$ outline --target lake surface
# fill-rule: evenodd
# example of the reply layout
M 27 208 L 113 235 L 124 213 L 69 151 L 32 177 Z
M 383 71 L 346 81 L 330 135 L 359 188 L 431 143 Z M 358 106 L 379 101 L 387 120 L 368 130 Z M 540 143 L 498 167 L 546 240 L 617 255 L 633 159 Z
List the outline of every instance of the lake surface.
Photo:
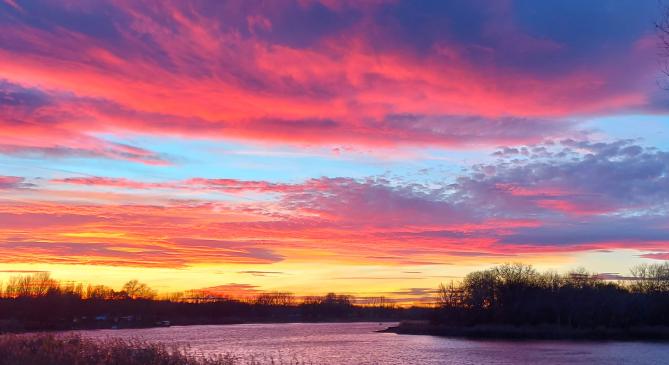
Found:
M 114 330 L 76 331 L 84 336 L 94 338 L 122 337 L 126 339 L 135 338 L 172 345 L 189 345 L 192 351 L 206 355 L 232 353 L 245 360 L 252 357 L 258 360 L 281 360 L 286 364 L 296 359 L 313 364 L 518 364 L 586 364 L 590 365 L 609 364 L 669 364 L 669 343 L 649 342 L 580 342 L 558 341 L 483 341 L 373 332 L 395 324 L 389 323 L 295 323 L 291 324 L 255 324 L 169 327 L 165 328 Z

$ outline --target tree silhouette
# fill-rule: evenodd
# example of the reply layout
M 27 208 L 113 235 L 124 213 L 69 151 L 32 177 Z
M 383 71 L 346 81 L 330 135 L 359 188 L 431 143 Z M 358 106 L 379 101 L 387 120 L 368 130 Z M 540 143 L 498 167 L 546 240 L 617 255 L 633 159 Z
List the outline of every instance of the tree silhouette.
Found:
M 141 283 L 137 280 L 131 280 L 124 284 L 122 290 L 130 299 L 154 299 L 157 293 L 145 284 Z
M 433 321 L 443 324 L 480 324 L 485 323 L 523 325 L 550 324 L 580 328 L 609 327 L 623 327 L 646 325 L 669 325 L 669 263 L 658 264 L 646 264 L 635 267 L 631 270 L 632 275 L 623 281 L 613 282 L 582 268 L 560 275 L 554 272 L 539 273 L 530 266 L 519 264 L 507 264 L 468 274 L 459 285 L 439 286 L 440 311 Z

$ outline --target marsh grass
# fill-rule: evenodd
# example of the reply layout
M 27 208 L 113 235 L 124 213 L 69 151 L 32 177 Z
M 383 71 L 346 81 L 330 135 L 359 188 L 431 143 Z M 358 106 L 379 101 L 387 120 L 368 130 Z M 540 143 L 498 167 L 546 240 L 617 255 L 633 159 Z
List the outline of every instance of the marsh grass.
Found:
M 276 360 L 271 358 L 260 360 L 252 357 L 247 359 L 229 354 L 225 354 L 214 356 L 206 356 L 194 353 L 188 347 L 169 347 L 164 345 L 132 339 L 116 339 L 94 340 L 73 335 L 59 336 L 51 334 L 27 334 L 23 335 L 6 335 L 0 336 L 0 365 L 152 365 L 260 365 L 264 364 L 279 365 L 301 365 L 305 363 L 295 359 L 288 361 L 281 359 Z

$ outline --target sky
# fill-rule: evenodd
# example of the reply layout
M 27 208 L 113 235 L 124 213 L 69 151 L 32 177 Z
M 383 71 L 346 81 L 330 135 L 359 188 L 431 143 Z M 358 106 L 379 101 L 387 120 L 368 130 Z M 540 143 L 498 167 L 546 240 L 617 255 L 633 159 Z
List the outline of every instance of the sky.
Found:
M 612 275 L 627 275 L 632 265 L 669 261 L 669 93 L 663 71 L 665 60 L 654 24 L 662 20 L 664 5 L 656 0 L 582 1 L 403 1 L 399 0 L 199 1 L 48 1 L 0 0 L 0 281 L 21 273 L 48 271 L 58 279 L 115 286 L 136 278 L 165 293 L 202 288 L 238 296 L 283 289 L 303 296 L 334 291 L 361 296 L 382 296 L 406 302 L 428 299 L 439 283 L 459 279 L 468 272 L 507 262 L 524 262 L 543 270 L 567 271 L 579 267 Z

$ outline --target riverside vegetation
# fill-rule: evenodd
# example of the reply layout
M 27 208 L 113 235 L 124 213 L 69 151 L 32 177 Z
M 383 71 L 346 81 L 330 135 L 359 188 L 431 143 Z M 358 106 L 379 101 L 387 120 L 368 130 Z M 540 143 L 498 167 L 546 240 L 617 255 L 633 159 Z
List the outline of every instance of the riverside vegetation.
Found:
M 632 269 L 629 276 L 609 274 L 593 274 L 581 269 L 564 274 L 553 272 L 540 273 L 529 265 L 517 264 L 507 264 L 468 274 L 459 284 L 441 285 L 439 289 L 439 305 L 426 321 L 406 321 L 388 331 L 401 333 L 493 338 L 600 339 L 669 339 L 669 263 L 656 264 L 643 264 Z
M 93 340 L 75 336 L 57 336 L 49 334 L 30 334 L 28 335 L 8 335 L 0 336 L 0 365 L 151 365 L 260 365 L 264 364 L 279 365 L 300 365 L 304 363 L 296 359 L 291 360 L 243 358 L 228 354 L 207 357 L 191 353 L 188 348 L 170 348 L 160 344 L 149 343 L 138 340 L 109 339 L 105 340 Z

